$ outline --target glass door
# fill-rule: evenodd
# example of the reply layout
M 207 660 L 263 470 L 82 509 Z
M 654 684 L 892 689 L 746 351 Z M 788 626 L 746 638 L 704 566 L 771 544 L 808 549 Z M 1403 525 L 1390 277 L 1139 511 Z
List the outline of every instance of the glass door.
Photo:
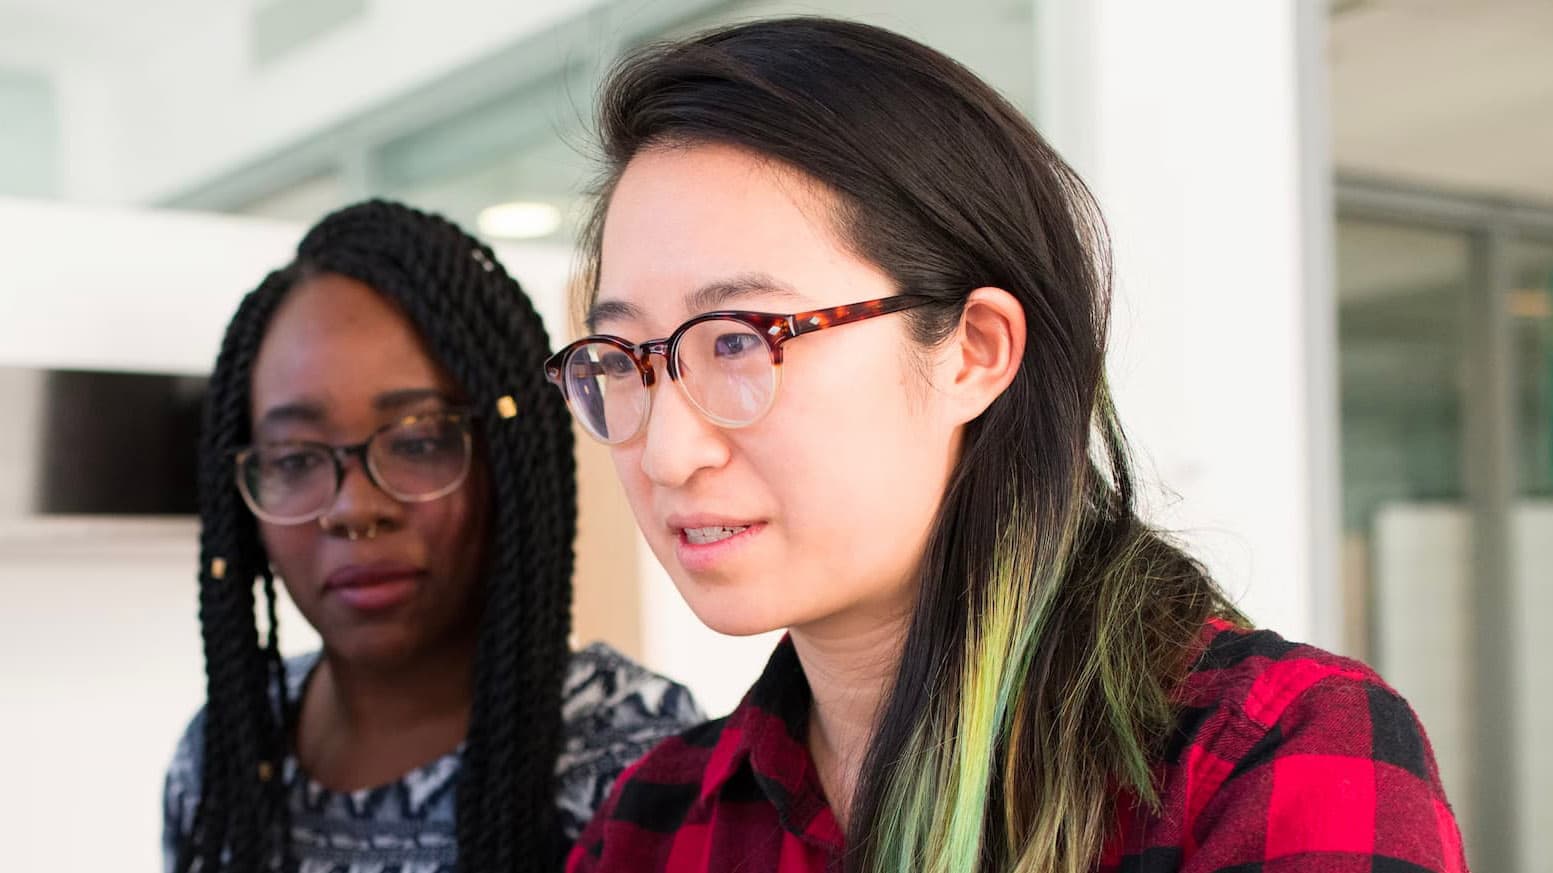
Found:
M 1553 854 L 1553 745 L 1553 660 L 1539 643 L 1553 622 L 1553 209 L 1497 200 L 1463 198 L 1381 183 L 1352 181 L 1338 186 L 1337 262 L 1346 650 L 1371 662 L 1414 705 L 1431 739 L 1443 780 L 1463 829 L 1469 861 L 1478 873 L 1531 873 Z
M 1522 238 L 1506 246 L 1507 310 L 1516 383 L 1515 400 L 1516 484 L 1513 509 L 1509 566 L 1511 613 L 1516 616 L 1514 665 L 1521 673 L 1515 680 L 1514 731 L 1518 768 L 1523 775 L 1516 785 L 1517 830 L 1520 838 L 1522 869 L 1531 870 L 1533 858 L 1545 864 L 1553 855 L 1553 797 L 1546 788 L 1553 775 L 1553 749 L 1547 742 L 1553 735 L 1553 658 L 1541 644 L 1541 636 L 1553 623 L 1553 238 L 1538 240 Z
M 1475 755 L 1470 698 L 1472 647 L 1469 607 L 1473 533 L 1465 460 L 1468 452 L 1467 385 L 1471 340 L 1466 324 L 1473 295 L 1473 238 L 1464 232 L 1419 227 L 1392 221 L 1344 217 L 1337 225 L 1339 321 L 1338 332 L 1342 456 L 1344 581 L 1347 651 L 1369 660 L 1415 706 L 1433 741 L 1443 778 L 1464 828 L 1470 830 Z

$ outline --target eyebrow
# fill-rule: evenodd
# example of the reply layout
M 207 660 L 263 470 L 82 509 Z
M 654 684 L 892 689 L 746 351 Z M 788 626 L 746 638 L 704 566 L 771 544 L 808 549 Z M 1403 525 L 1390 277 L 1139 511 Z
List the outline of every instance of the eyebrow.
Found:
M 286 403 L 272 407 L 261 416 L 259 425 L 272 425 L 288 423 L 315 424 L 321 423 L 325 417 L 322 409 L 318 404 L 306 401 Z
M 746 273 L 729 278 L 707 283 L 689 292 L 684 299 L 685 312 L 697 314 L 726 308 L 729 304 L 741 299 L 759 295 L 775 295 L 799 300 L 803 297 L 789 286 L 764 273 Z M 639 321 L 644 318 L 645 312 L 636 304 L 617 300 L 608 300 L 595 303 L 590 309 L 585 322 L 590 333 L 596 332 L 600 323 L 614 321 Z
M 375 409 L 385 412 L 393 412 L 427 400 L 437 400 L 446 405 L 456 405 L 456 400 L 443 390 L 428 387 L 428 388 L 403 389 L 385 392 L 374 398 L 373 405 Z
M 287 423 L 320 424 L 327 418 L 321 403 L 309 400 L 302 400 L 277 405 L 266 411 L 261 418 L 259 425 L 274 425 Z M 455 401 L 443 390 L 428 387 L 392 390 L 377 395 L 373 400 L 373 408 L 381 412 L 395 412 L 412 405 L 428 400 L 438 400 L 448 405 L 454 405 Z

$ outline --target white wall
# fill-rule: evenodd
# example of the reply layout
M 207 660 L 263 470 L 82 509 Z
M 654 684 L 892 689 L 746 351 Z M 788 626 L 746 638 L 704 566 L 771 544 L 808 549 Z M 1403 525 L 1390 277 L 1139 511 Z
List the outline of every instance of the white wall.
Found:
M 72 368 L 204 374 L 213 362 L 226 326 L 239 300 L 271 270 L 290 262 L 304 228 L 290 223 L 232 216 L 0 198 L 0 238 L 10 241 L 0 271 L 0 366 Z M 568 248 L 538 243 L 497 245 L 498 255 L 532 298 L 553 338 L 568 335 L 565 287 L 572 254 Z
M 160 870 L 161 794 L 164 769 L 186 724 L 204 698 L 203 658 L 197 616 L 197 527 L 193 520 L 52 519 L 27 521 L 0 520 L 0 680 L 0 748 L 8 749 L 8 781 L 12 789 L 0 794 L 0 818 L 6 822 L 8 866 L 20 870 Z M 316 648 L 317 638 L 288 602 L 282 605 L 283 648 L 290 653 Z
M 226 324 L 242 295 L 253 289 L 268 271 L 291 260 L 300 231 L 295 226 L 252 219 L 0 198 L 0 237 L 9 241 L 0 263 L 0 366 L 75 368 L 198 374 L 209 371 Z
M 1313 544 L 1337 530 L 1312 477 L 1331 476 L 1311 438 L 1310 379 L 1318 371 L 1307 353 L 1306 294 L 1331 296 L 1330 281 L 1306 268 L 1303 171 L 1324 171 L 1301 163 L 1300 41 L 1295 0 L 1202 0 L 1164 4 L 1099 0 L 1047 3 L 1038 26 L 1045 54 L 1039 58 L 1042 127 L 1095 190 L 1113 234 L 1117 289 L 1110 370 L 1122 419 L 1138 451 L 1142 472 L 1158 484 L 1152 496 L 1153 518 L 1182 534 L 1254 620 L 1292 637 L 1335 646 L 1340 627 L 1315 615 L 1320 586 L 1335 585 L 1335 551 L 1319 554 Z
M 0 811 L 18 869 L 158 869 L 162 772 L 185 723 L 203 698 L 203 666 L 197 619 L 196 526 L 192 520 L 137 520 L 27 517 L 41 405 L 39 369 L 52 367 L 190 373 L 207 372 L 235 302 L 269 269 L 290 259 L 298 228 L 252 220 L 86 207 L 10 199 L 0 201 L 0 237 L 9 240 L 0 270 L 0 367 L 34 368 L 6 371 L 0 390 L 12 414 L 0 431 L 1 482 L 18 490 L 0 509 L 0 709 L 0 748 L 27 752 L 10 756 L 16 790 L 0 794 Z M 287 604 L 282 618 L 288 652 L 314 647 L 317 638 Z M 80 839 L 80 822 L 91 822 L 93 839 Z
M 7 414 L 0 417 L 0 518 L 19 516 L 33 510 L 38 471 L 31 462 L 39 456 L 38 447 L 41 429 L 37 426 L 43 414 L 43 374 L 37 371 L 0 368 L 0 408 L 7 409 Z

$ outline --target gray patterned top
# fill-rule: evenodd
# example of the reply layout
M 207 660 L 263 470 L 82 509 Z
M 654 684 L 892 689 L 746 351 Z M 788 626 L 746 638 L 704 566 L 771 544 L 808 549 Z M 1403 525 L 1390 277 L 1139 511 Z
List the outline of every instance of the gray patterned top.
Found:
M 281 769 L 288 790 L 293 859 L 285 867 L 304 873 L 452 873 L 456 859 L 455 786 L 461 760 L 461 748 L 411 772 L 391 784 L 345 793 L 331 791 L 308 778 L 293 755 L 286 758 Z M 566 838 L 574 841 L 619 774 L 658 741 L 705 719 L 687 689 L 638 665 L 610 647 L 596 643 L 573 655 L 563 691 L 564 747 L 557 764 L 559 786 L 557 805 Z M 171 872 L 179 843 L 190 828 L 199 799 L 204 709 L 193 718 L 178 746 L 167 775 L 164 798 L 164 863 Z M 316 652 L 287 662 L 288 694 L 297 699 L 319 657 Z

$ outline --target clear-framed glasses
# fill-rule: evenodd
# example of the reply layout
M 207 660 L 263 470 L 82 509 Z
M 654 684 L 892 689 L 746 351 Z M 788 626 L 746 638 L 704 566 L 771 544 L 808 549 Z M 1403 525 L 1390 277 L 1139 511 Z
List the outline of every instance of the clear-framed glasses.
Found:
M 429 502 L 456 491 L 468 476 L 472 454 L 472 412 L 456 410 L 410 416 L 383 426 L 361 443 L 341 446 L 309 441 L 266 442 L 238 450 L 234 455 L 237 486 L 245 502 L 258 518 L 274 524 L 300 524 L 318 519 L 333 503 L 344 480 L 346 459 L 356 456 L 369 480 L 385 493 L 404 503 Z
M 772 407 L 780 379 L 783 343 L 805 334 L 925 305 L 933 299 L 922 295 L 898 295 L 830 308 L 790 314 L 725 311 L 708 312 L 684 322 L 670 336 L 634 344 L 613 335 L 595 335 L 582 338 L 559 350 L 545 362 L 546 378 L 560 389 L 571 411 L 593 438 L 612 446 L 630 440 L 643 429 L 651 408 L 651 388 L 657 380 L 651 356 L 663 356 L 670 380 L 676 383 L 691 406 L 719 427 L 738 428 L 754 424 Z

